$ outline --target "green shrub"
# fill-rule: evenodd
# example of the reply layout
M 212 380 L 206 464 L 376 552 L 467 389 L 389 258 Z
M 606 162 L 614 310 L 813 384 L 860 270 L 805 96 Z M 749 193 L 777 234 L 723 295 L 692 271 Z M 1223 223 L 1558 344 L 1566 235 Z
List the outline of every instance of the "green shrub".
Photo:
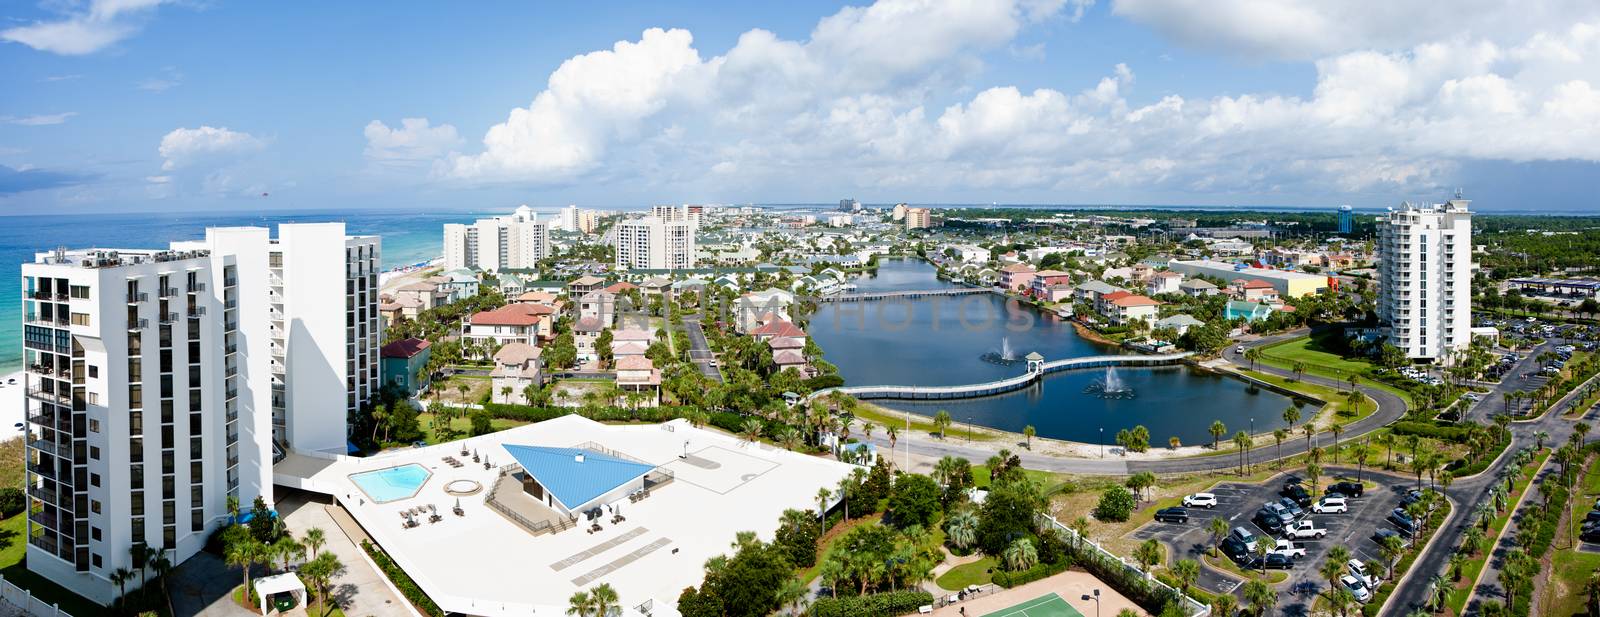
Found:
M 444 617 L 444 611 L 424 592 L 417 585 L 383 550 L 367 540 L 362 540 L 361 545 L 374 562 L 385 575 L 406 598 L 421 612 L 432 617 Z
M 1064 559 L 1055 564 L 1039 563 L 1026 570 L 1015 572 L 1010 572 L 998 569 L 993 573 L 992 582 L 1002 587 L 1009 588 L 1019 586 L 1046 578 L 1065 571 L 1071 564 L 1071 559 Z
M 1123 487 L 1119 485 L 1106 488 L 1093 513 L 1098 520 L 1117 522 L 1126 521 L 1132 513 L 1136 505 L 1133 494 Z
M 920 606 L 932 604 L 934 599 L 930 593 L 923 591 L 897 591 L 863 596 L 835 598 L 829 597 L 820 598 L 811 604 L 810 614 L 814 617 L 890 617 L 915 612 Z
M 20 488 L 10 487 L 0 489 L 0 518 L 7 518 L 20 513 L 26 508 L 26 498 L 23 492 Z

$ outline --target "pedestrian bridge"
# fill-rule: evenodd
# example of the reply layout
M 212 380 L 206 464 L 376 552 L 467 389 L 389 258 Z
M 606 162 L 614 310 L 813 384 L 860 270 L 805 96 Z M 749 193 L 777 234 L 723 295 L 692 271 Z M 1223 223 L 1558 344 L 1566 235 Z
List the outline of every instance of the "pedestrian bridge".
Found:
M 990 293 L 994 293 L 992 289 L 980 287 L 960 287 L 926 290 L 914 290 L 850 293 L 834 294 L 817 298 L 817 302 L 856 302 L 895 299 L 909 299 L 938 296 L 957 296 Z
M 938 400 L 982 397 L 1022 389 L 1051 373 L 1070 370 L 1118 366 L 1157 366 L 1180 364 L 1193 353 L 1183 352 L 1174 354 L 1142 355 L 1106 355 L 1064 359 L 1041 363 L 1020 375 L 990 382 L 950 386 L 921 386 L 887 385 L 847 386 L 819 390 L 810 394 L 808 401 L 836 391 L 861 399 Z

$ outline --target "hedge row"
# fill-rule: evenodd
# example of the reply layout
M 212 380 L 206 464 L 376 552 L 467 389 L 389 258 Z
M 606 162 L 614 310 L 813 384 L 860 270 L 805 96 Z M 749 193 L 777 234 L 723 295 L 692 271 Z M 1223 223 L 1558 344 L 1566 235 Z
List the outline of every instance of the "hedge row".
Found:
M 1469 461 L 1464 458 L 1455 460 L 1445 466 L 1457 478 L 1474 475 L 1483 471 L 1512 443 L 1508 435 L 1501 434 L 1497 450 L 1491 453 L 1485 453 Z
M 1055 564 L 1039 563 L 1028 569 L 1019 572 L 997 571 L 993 574 L 992 583 L 1007 588 L 1016 587 L 1052 576 L 1065 571 L 1072 565 L 1072 559 L 1068 557 L 1060 560 Z
M 1370 601 L 1361 608 L 1363 617 L 1376 617 L 1396 588 L 1397 581 L 1401 579 L 1416 559 L 1421 549 L 1438 530 L 1450 512 L 1450 507 L 1439 507 L 1429 516 L 1428 527 L 1430 535 L 1426 538 L 1414 538 L 1411 546 L 1397 562 L 1389 579 L 1381 583 L 1374 592 Z
M 383 550 L 364 539 L 361 543 L 362 547 L 378 566 L 383 573 L 406 598 L 421 612 L 432 617 L 444 617 L 445 612 L 424 592 L 417 585 Z
M 829 597 L 819 598 L 811 604 L 810 613 L 813 617 L 890 617 L 916 612 L 919 607 L 932 604 L 934 599 L 930 593 L 923 591 L 898 591 L 862 596 L 837 598 Z
M 1414 435 L 1456 443 L 1464 442 L 1467 438 L 1469 430 L 1464 427 L 1438 424 L 1431 422 L 1407 421 L 1402 420 L 1391 424 L 1391 432 L 1397 435 Z

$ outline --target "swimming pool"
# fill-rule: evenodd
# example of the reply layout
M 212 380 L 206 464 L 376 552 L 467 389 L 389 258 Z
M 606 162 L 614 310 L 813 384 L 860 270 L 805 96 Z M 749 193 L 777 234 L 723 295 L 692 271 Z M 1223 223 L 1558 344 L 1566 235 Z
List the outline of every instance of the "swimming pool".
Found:
M 431 472 L 421 465 L 414 463 L 349 475 L 350 479 L 375 503 L 386 503 L 415 496 L 431 476 Z

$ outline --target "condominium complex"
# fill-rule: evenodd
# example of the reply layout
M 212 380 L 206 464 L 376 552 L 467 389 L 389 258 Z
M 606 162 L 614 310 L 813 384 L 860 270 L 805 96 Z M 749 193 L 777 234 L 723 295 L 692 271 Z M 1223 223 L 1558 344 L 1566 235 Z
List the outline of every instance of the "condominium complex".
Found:
M 1439 360 L 1450 351 L 1466 348 L 1471 340 L 1472 227 L 1468 201 L 1460 198 L 1429 206 L 1417 206 L 1407 203 L 1379 218 L 1377 224 L 1379 266 L 1378 315 L 1390 342 L 1404 351 L 1407 357 L 1420 360 Z
M 119 568 L 135 569 L 129 550 L 137 544 L 165 549 L 174 564 L 201 550 L 208 534 L 226 520 L 228 496 L 248 505 L 257 495 L 272 503 L 272 463 L 284 448 L 343 453 L 349 411 L 369 399 L 378 385 L 376 303 L 377 237 L 345 237 L 343 223 L 280 226 L 276 241 L 265 228 L 208 229 L 205 240 L 173 243 L 167 250 L 60 250 L 39 254 L 22 268 L 27 419 L 28 568 L 90 599 L 109 604 L 118 589 L 109 578 Z
M 927 208 L 909 207 L 904 210 L 904 218 L 906 229 L 928 228 L 932 226 L 931 211 Z
M 559 227 L 562 231 L 571 232 L 575 232 L 579 231 L 579 208 L 575 205 L 570 205 L 561 209 L 559 213 Z
M 536 267 L 538 261 L 549 256 L 548 225 L 537 220 L 537 215 L 527 206 L 521 206 L 511 215 L 477 220 L 471 224 L 445 224 L 443 243 L 446 269 L 471 268 L 489 272 L 497 272 L 503 269 L 530 269 Z
M 616 268 L 621 269 L 685 269 L 695 267 L 695 225 L 687 220 L 669 221 L 653 216 L 620 221 L 615 228 Z
M 678 206 L 665 205 L 651 206 L 651 216 L 667 222 L 687 221 L 692 224 L 695 229 L 699 228 L 703 210 L 697 207 L 693 207 L 686 204 Z

